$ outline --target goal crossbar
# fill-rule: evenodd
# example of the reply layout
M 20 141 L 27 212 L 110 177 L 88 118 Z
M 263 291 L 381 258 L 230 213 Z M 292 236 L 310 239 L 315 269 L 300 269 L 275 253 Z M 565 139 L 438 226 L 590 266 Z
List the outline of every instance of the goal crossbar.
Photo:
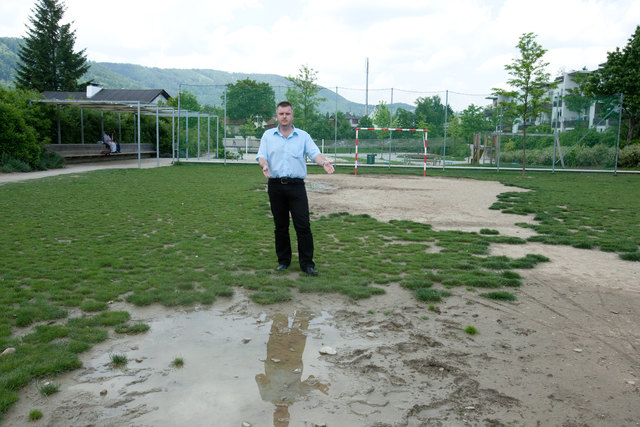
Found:
M 423 176 L 426 176 L 427 153 L 428 129 L 415 129 L 393 128 L 378 128 L 374 127 L 372 128 L 356 127 L 355 152 L 355 170 L 354 174 L 357 175 L 358 161 L 359 130 L 386 131 L 395 131 L 418 132 L 423 132 L 424 151 Z M 389 158 L 389 163 L 391 160 Z

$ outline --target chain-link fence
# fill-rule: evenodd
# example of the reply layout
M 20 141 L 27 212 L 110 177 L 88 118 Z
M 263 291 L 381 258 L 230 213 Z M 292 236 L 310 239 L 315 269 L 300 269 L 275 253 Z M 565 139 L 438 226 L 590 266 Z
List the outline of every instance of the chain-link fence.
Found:
M 428 128 L 428 167 L 458 167 L 521 168 L 525 164 L 527 168 L 578 168 L 615 170 L 619 167 L 633 167 L 636 153 L 625 147 L 624 134 L 620 145 L 620 134 L 625 131 L 620 112 L 621 96 L 598 98 L 583 95 L 569 87 L 550 90 L 543 108 L 523 121 L 512 108 L 491 94 L 466 94 L 448 90 L 425 92 L 397 89 L 351 88 L 338 87 L 322 89 L 316 96 L 316 102 L 310 114 L 296 106 L 294 123 L 309 132 L 323 152 L 339 165 L 355 165 L 355 128 Z M 178 158 L 224 159 L 229 161 L 254 159 L 264 130 L 277 125 L 272 114 L 257 115 L 237 113 L 230 117 L 227 107 L 238 100 L 228 98 L 231 93 L 226 85 L 204 86 L 182 84 L 179 95 L 187 100 L 191 96 L 197 100 L 198 114 L 190 113 L 187 125 L 185 109 L 180 114 L 175 150 Z M 422 167 L 424 163 L 422 134 L 413 132 L 359 131 L 359 165 Z M 274 102 L 287 99 L 288 86 L 272 85 Z M 245 93 L 246 98 L 254 95 Z

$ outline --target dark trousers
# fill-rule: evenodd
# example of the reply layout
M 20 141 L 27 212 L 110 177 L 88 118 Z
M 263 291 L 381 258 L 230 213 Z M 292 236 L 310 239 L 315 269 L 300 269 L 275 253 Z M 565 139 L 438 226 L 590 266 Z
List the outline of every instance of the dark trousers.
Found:
M 314 249 L 310 223 L 308 200 L 304 183 L 301 179 L 294 182 L 283 183 L 281 179 L 270 179 L 268 183 L 268 193 L 275 226 L 275 246 L 278 263 L 287 265 L 291 264 L 292 251 L 289 232 L 290 216 L 293 221 L 294 227 L 297 237 L 299 264 L 302 270 L 309 266 L 314 267 L 313 256 Z

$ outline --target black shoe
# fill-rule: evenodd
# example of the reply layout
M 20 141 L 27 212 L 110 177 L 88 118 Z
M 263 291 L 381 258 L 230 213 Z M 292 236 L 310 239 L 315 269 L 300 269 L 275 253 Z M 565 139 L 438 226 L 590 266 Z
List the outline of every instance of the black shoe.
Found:
M 276 271 L 284 271 L 288 269 L 289 265 L 287 264 L 279 264 L 276 269 Z
M 316 276 L 318 275 L 318 271 L 312 266 L 307 266 L 303 271 L 309 276 Z

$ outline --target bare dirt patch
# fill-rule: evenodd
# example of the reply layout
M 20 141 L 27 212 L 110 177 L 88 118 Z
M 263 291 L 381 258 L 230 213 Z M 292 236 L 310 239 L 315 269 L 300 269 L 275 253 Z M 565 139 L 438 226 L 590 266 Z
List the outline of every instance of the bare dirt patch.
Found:
M 124 338 L 116 336 L 81 356 L 84 368 L 52 380 L 61 384 L 61 391 L 47 398 L 40 396 L 34 385 L 26 388 L 5 419 L 6 425 L 25 425 L 29 409 L 42 409 L 45 425 L 70 425 L 317 426 L 432 426 L 485 425 L 640 426 L 640 312 L 640 263 L 623 262 L 615 254 L 537 244 L 492 246 L 492 253 L 516 257 L 539 252 L 552 260 L 520 273 L 526 278 L 513 303 L 491 301 L 461 289 L 434 310 L 394 284 L 386 287 L 387 294 L 356 302 L 337 295 L 296 294 L 292 301 L 265 307 L 254 304 L 240 288 L 232 299 L 216 301 L 213 308 L 179 312 L 158 307 L 143 309 L 124 306 L 134 318 L 152 325 L 148 334 Z M 484 227 L 499 230 L 501 234 L 525 237 L 531 232 L 514 224 L 532 219 L 488 210 L 500 192 L 516 190 L 497 183 L 452 179 L 313 175 L 308 180 L 310 204 L 315 216 L 333 212 L 366 213 L 381 221 L 404 219 L 430 223 L 437 229 L 476 231 Z M 130 361 L 124 369 L 108 366 L 111 353 L 125 353 Z M 174 357 L 184 358 L 184 368 L 171 367 Z M 470 336 L 462 330 L 472 324 L 479 334 Z

